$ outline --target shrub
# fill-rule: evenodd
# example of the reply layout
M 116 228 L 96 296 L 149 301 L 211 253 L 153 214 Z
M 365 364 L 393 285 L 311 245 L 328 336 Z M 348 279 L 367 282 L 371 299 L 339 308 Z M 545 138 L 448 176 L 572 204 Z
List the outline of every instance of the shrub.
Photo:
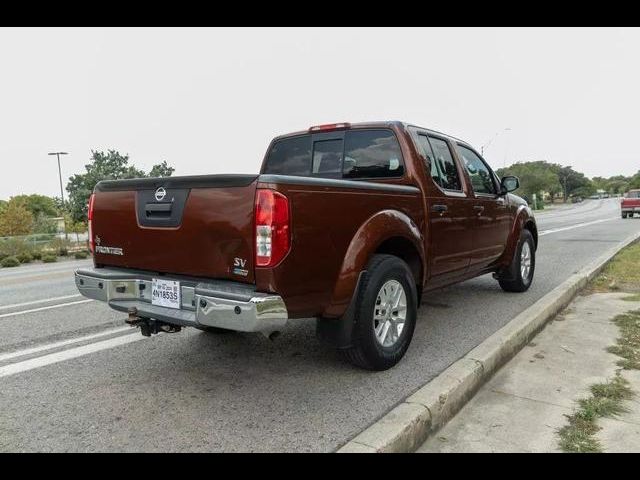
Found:
M 0 252 L 0 261 L 1 261 L 8 257 L 8 255 L 3 252 Z
M 16 256 L 20 263 L 29 263 L 33 260 L 33 256 L 30 253 L 26 252 L 22 252 Z
M 68 256 L 69 249 L 72 243 L 67 239 L 56 237 L 51 241 L 49 245 L 58 255 L 63 256 Z
M 42 262 L 47 263 L 52 263 L 57 262 L 57 258 L 55 255 L 51 254 L 47 254 L 42 256 Z
M 24 239 L 20 238 L 7 238 L 7 239 L 0 241 L 0 253 L 6 257 L 11 256 L 16 256 L 22 253 L 31 251 L 31 246 Z
M 86 252 L 84 251 L 79 251 L 74 254 L 75 259 L 86 259 L 88 256 Z
M 35 251 L 31 254 L 34 260 L 41 260 L 42 256 L 42 252 L 40 251 Z
M 11 256 L 4 258 L 0 263 L 1 266 L 5 268 L 14 267 L 16 267 L 20 265 L 20 261 L 14 256 Z

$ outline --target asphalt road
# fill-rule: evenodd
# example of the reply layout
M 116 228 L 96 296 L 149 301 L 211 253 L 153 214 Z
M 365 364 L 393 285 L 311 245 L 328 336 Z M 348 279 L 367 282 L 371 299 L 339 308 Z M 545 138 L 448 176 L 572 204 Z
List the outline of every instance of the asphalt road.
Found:
M 316 341 L 313 320 L 298 321 L 273 342 L 258 334 L 213 335 L 187 328 L 178 334 L 161 334 L 148 339 L 123 326 L 124 316 L 99 303 L 77 296 L 71 272 L 87 260 L 0 270 L 0 451 L 333 451 L 522 311 L 587 263 L 640 228 L 640 218 L 621 220 L 618 199 L 589 201 L 537 214 L 540 236 L 535 281 L 525 294 L 505 294 L 489 275 L 429 294 L 421 310 L 412 345 L 403 361 L 390 371 L 375 373 L 358 370 L 342 362 L 333 350 Z

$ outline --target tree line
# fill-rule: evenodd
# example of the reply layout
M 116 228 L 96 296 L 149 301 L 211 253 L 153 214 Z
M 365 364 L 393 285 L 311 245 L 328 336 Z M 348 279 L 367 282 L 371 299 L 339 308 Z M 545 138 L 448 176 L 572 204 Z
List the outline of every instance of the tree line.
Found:
M 600 177 L 588 178 L 582 173 L 575 170 L 570 166 L 564 166 L 542 160 L 518 163 L 505 168 L 501 168 L 496 171 L 497 176 L 514 175 L 519 177 L 521 188 L 515 193 L 525 198 L 530 204 L 534 193 L 541 200 L 546 192 L 552 199 L 560 196 L 565 203 L 572 197 L 578 197 L 585 198 L 594 194 L 601 190 L 609 194 L 622 194 L 633 188 L 640 188 L 640 169 L 635 175 L 627 177 L 622 175 L 613 176 L 608 178 Z
M 34 234 L 49 234 L 57 232 L 57 224 L 50 219 L 57 217 L 64 217 L 67 233 L 81 233 L 86 231 L 88 201 L 96 183 L 102 180 L 111 180 L 148 177 L 162 177 L 171 176 L 175 170 L 164 161 L 153 166 L 148 173 L 129 163 L 129 156 L 120 154 L 117 150 L 99 151 L 92 151 L 89 163 L 85 165 L 85 172 L 71 176 L 66 186 L 68 196 L 63 205 L 60 198 L 36 194 L 15 196 L 7 200 L 0 200 L 0 236 L 14 236 Z

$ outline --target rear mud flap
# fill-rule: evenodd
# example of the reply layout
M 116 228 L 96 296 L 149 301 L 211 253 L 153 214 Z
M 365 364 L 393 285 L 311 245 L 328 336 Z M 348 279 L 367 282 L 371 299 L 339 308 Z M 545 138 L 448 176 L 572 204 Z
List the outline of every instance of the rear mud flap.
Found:
M 330 345 L 339 349 L 345 349 L 351 347 L 352 334 L 355 321 L 355 310 L 360 287 L 362 278 L 366 270 L 360 273 L 350 304 L 342 317 L 334 319 L 328 318 L 318 318 L 316 322 L 316 334 L 318 339 L 322 342 Z

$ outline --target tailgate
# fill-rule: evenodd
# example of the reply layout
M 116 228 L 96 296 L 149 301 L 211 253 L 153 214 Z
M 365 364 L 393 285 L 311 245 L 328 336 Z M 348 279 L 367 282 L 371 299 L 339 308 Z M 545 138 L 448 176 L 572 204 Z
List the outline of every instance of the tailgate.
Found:
M 254 283 L 253 248 L 253 213 L 257 175 L 212 175 L 204 176 L 138 179 L 100 182 L 95 189 L 92 224 L 95 246 L 95 264 L 211 278 L 229 279 L 250 283 Z

